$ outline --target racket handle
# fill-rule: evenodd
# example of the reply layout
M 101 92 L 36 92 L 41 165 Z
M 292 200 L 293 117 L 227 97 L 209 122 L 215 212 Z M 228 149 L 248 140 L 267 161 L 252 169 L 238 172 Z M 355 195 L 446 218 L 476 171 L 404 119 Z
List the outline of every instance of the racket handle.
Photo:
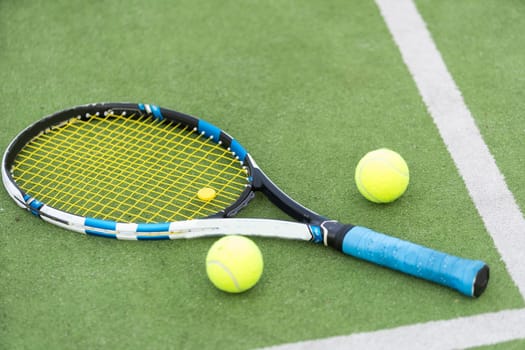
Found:
M 476 297 L 480 296 L 486 288 L 489 277 L 489 268 L 483 261 L 464 259 L 383 234 L 364 227 L 354 226 L 346 231 L 339 231 L 338 247 L 343 253 L 383 266 L 396 270 L 452 288 L 467 296 Z

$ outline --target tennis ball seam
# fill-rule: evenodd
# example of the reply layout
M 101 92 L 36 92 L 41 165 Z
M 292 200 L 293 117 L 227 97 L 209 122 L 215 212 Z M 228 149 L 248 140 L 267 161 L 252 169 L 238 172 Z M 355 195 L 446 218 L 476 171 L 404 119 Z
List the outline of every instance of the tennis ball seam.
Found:
M 362 182 L 361 178 L 362 174 L 360 173 L 364 170 L 360 169 L 359 176 L 357 183 L 358 188 L 368 196 L 373 202 L 380 203 L 388 203 L 388 201 L 382 200 L 373 195 Z M 403 176 L 407 178 L 408 178 L 408 175 L 404 175 L 403 173 L 399 173 L 399 175 Z M 405 189 L 400 193 L 403 194 L 406 190 L 406 186 Z
M 392 162 L 388 160 L 381 157 L 377 157 L 369 159 L 368 159 L 362 164 L 361 169 L 362 173 L 364 166 L 373 161 L 378 161 L 388 166 L 390 168 L 389 169 L 393 170 L 400 175 L 404 177 L 408 177 L 409 175 L 409 171 L 405 172 L 401 169 L 400 169 Z
M 218 266 L 225 272 L 226 272 L 232 281 L 235 287 L 239 292 L 242 291 L 242 290 L 235 276 L 229 268 L 219 260 L 210 260 L 206 262 L 208 263 L 206 264 L 214 264 Z
M 363 185 L 362 180 L 362 174 L 364 166 L 362 166 L 360 165 L 358 169 L 358 174 L 356 183 L 360 191 L 364 192 L 375 202 L 380 203 L 381 201 L 371 194 L 365 186 Z
M 360 169 L 357 184 L 358 187 L 361 191 L 366 193 L 368 197 L 372 199 L 372 201 L 376 202 L 377 203 L 382 203 L 384 202 L 380 200 L 370 193 L 368 190 L 362 183 L 361 177 L 363 169 Z
M 403 169 L 398 168 L 397 165 L 390 161 L 391 160 L 380 159 L 380 162 L 389 165 L 390 169 L 397 173 L 398 174 L 403 177 L 408 177 L 408 169 L 407 172 L 404 172 Z

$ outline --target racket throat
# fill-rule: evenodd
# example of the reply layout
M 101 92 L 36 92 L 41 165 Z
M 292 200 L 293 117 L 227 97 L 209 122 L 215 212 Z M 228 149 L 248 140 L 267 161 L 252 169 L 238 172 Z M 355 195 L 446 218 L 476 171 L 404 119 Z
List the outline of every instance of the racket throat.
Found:
M 343 241 L 345 236 L 347 232 L 351 230 L 354 226 L 350 224 L 343 224 L 336 221 L 332 220 L 322 222 L 320 226 L 323 232 L 323 242 L 325 246 L 330 246 L 338 251 L 342 251 Z
M 253 181 L 253 189 L 256 191 L 262 191 L 267 198 L 275 205 L 288 215 L 297 221 L 304 223 L 317 225 L 326 220 L 326 218 L 305 207 L 290 197 L 283 191 L 260 169 L 255 164 L 254 168 Z

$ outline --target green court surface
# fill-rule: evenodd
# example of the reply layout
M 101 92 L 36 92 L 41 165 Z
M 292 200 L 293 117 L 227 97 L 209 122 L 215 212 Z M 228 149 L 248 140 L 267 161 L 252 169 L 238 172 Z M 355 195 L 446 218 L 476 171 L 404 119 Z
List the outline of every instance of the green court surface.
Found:
M 4 151 L 11 139 L 27 125 L 54 111 L 89 102 L 122 101 L 152 103 L 199 116 L 228 131 L 244 145 L 270 177 L 287 193 L 316 212 L 341 221 L 364 225 L 392 235 L 456 255 L 487 261 L 491 268 L 491 282 L 480 299 L 469 299 L 454 291 L 357 260 L 320 245 L 279 240 L 255 238 L 265 258 L 265 272 L 256 288 L 236 296 L 217 291 L 206 278 L 204 258 L 215 238 L 170 242 L 122 242 L 80 235 L 44 223 L 15 205 L 4 190 L 0 190 L 0 349 L 248 349 L 525 307 L 523 299 L 510 277 L 431 118 L 374 2 L 370 1 L 159 1 L 0 1 L 0 101 L 4 113 L 0 121 L 0 150 Z M 417 6 L 521 209 L 525 206 L 525 163 L 519 161 L 524 148 L 525 48 L 519 45 L 525 28 L 525 4 L 520 1 L 417 1 Z M 367 151 L 386 146 L 400 152 L 410 165 L 411 181 L 406 195 L 390 205 L 374 205 L 360 196 L 352 180 L 356 163 Z M 265 198 L 259 197 L 238 216 L 288 219 Z M 500 344 L 497 349 L 522 345 L 520 341 Z
M 513 341 L 505 342 L 493 345 L 489 345 L 470 349 L 472 350 L 476 349 L 477 350 L 484 350 L 488 349 L 493 350 L 519 350 L 524 348 L 525 346 L 525 340 L 517 340 Z

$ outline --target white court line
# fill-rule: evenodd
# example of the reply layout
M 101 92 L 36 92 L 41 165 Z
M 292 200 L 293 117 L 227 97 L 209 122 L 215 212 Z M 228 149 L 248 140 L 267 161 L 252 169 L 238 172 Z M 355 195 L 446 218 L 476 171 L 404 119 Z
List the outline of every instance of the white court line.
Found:
M 511 276 L 523 297 L 525 297 L 525 264 L 519 262 L 525 249 L 525 220 L 479 131 L 477 126 L 430 35 L 425 24 L 412 0 L 375 0 L 427 107 L 464 181 L 469 193 Z M 269 348 L 274 350 L 327 349 L 455 349 L 486 345 L 525 338 L 525 309 L 504 311 L 454 319 L 429 322 L 376 331 L 282 345 Z
M 270 350 L 296 350 L 300 349 L 317 350 L 331 350 L 364 349 L 368 350 L 405 349 L 439 350 L 450 349 L 461 349 L 508 341 L 525 337 L 525 309 L 518 310 L 508 310 L 495 313 L 491 313 L 468 317 L 417 324 L 390 329 L 349 335 L 282 345 L 266 348 Z
M 510 274 L 523 296 L 525 296 L 525 264 L 521 262 L 525 248 L 525 220 L 479 131 L 476 124 L 446 66 L 412 0 L 376 0 L 382 14 L 425 103 L 465 183 L 470 195 Z

